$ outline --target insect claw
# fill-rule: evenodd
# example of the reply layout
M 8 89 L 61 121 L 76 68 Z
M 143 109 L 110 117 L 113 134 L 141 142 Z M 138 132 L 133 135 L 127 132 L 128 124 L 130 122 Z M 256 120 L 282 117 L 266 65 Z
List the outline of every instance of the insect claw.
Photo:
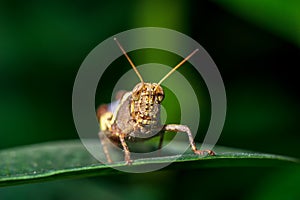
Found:
M 208 150 L 208 154 L 212 156 L 215 156 L 216 155 L 214 151 Z
M 134 160 L 128 159 L 130 160 L 126 160 L 126 165 L 132 165 L 133 161 Z
M 215 152 L 214 152 L 211 150 L 195 150 L 194 153 L 198 155 L 205 155 L 206 152 L 208 154 L 206 155 L 215 156 Z

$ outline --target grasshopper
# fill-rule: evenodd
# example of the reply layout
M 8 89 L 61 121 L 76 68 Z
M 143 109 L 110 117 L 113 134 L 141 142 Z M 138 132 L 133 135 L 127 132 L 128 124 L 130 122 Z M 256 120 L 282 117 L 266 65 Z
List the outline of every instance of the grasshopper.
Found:
M 117 101 L 109 105 L 101 105 L 97 110 L 97 115 L 100 126 L 100 131 L 98 134 L 105 155 L 108 163 L 113 163 L 108 150 L 107 141 L 108 140 L 123 148 L 125 156 L 125 161 L 129 166 L 132 162 L 130 155 L 130 151 L 127 144 L 127 141 L 133 142 L 150 139 L 156 136 L 160 137 L 158 149 L 162 149 L 163 140 L 165 131 L 174 132 L 182 132 L 187 134 L 191 148 L 195 154 L 202 155 L 206 153 L 210 155 L 216 155 L 212 150 L 199 150 L 197 149 L 191 132 L 188 126 L 179 124 L 170 124 L 162 125 L 160 121 L 160 107 L 164 97 L 164 90 L 160 85 L 168 77 L 198 51 L 198 48 L 191 53 L 178 64 L 157 83 L 145 83 L 142 77 L 122 46 L 116 38 L 114 39 L 118 46 L 125 56 L 134 70 L 141 82 L 134 87 L 132 91 L 126 92 L 122 92 L 117 95 Z

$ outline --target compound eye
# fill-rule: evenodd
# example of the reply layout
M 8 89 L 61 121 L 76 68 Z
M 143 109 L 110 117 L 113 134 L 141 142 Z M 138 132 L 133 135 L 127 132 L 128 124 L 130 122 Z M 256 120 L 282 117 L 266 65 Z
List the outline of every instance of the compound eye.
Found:
M 132 92 L 132 96 L 133 100 L 138 100 L 142 91 L 143 87 L 143 85 L 144 84 L 140 83 L 138 84 L 134 87 L 134 88 Z
M 158 94 L 157 97 L 158 102 L 162 102 L 164 98 L 164 95 L 162 94 Z

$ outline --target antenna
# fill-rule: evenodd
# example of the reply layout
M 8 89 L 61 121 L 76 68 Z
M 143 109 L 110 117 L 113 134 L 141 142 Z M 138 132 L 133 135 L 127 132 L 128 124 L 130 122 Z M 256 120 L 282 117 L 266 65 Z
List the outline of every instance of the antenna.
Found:
M 191 53 L 178 64 L 167 74 L 159 81 L 156 87 L 156 88 L 167 78 L 177 69 L 181 66 L 190 58 L 200 49 L 196 49 Z
M 122 46 L 117 39 L 118 38 L 114 38 L 114 39 L 121 50 L 131 65 L 135 72 L 139 78 L 142 84 L 144 84 L 143 78 L 142 77 L 138 71 L 136 67 L 131 60 L 125 51 Z

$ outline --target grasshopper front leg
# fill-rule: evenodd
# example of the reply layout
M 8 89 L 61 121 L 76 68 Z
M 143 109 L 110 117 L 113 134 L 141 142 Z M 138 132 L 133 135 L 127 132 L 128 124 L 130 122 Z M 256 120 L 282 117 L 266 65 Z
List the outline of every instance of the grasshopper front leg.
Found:
M 119 138 L 124 151 L 125 157 L 125 161 L 127 165 L 131 165 L 133 161 L 131 160 L 130 156 L 130 152 L 128 148 L 128 146 L 125 141 L 125 135 L 123 134 L 119 134 Z
M 103 150 L 104 153 L 106 157 L 108 163 L 112 163 L 113 162 L 111 158 L 108 150 L 107 143 L 108 138 L 103 134 L 105 134 L 104 131 L 100 131 L 98 134 Z
M 163 126 L 163 130 L 166 131 L 179 132 L 183 132 L 187 134 L 188 136 L 191 147 L 194 153 L 200 155 L 204 155 L 204 153 L 208 153 L 210 155 L 215 155 L 215 153 L 211 150 L 198 150 L 196 146 L 191 132 L 188 126 L 184 125 L 176 124 L 168 124 Z
M 123 148 L 125 155 L 125 161 L 127 165 L 129 165 L 133 162 L 130 157 L 130 152 L 128 148 L 128 146 L 125 141 L 125 137 L 124 134 L 115 133 L 116 136 L 118 136 L 120 142 Z M 108 138 L 104 135 L 105 133 L 104 131 L 100 131 L 98 134 L 102 147 L 108 163 L 112 163 L 113 162 L 110 156 L 108 149 L 107 142 Z

